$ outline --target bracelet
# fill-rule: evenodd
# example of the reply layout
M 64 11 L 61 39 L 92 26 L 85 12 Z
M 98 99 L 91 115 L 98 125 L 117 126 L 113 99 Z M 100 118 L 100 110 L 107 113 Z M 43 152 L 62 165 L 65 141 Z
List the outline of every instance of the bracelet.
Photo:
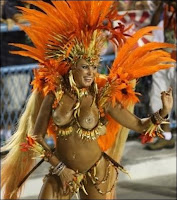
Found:
M 168 121 L 168 114 L 167 117 L 163 118 L 160 114 L 160 112 L 161 108 L 160 110 L 156 112 L 151 116 L 151 120 L 153 124 L 158 125 L 165 121 Z
M 53 168 L 52 173 L 53 174 L 55 174 L 59 176 L 63 170 L 64 170 L 66 166 L 63 162 L 59 162 L 58 165 Z

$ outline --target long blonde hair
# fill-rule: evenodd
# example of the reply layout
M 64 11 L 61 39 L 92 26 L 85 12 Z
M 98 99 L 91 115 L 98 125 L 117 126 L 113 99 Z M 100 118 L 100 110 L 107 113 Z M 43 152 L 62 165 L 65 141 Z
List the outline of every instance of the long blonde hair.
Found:
M 19 183 L 20 183 L 26 174 L 30 171 L 34 164 L 34 159 L 31 158 L 35 155 L 31 151 L 27 152 L 22 152 L 20 149 L 20 144 L 24 142 L 25 142 L 26 136 L 28 135 L 32 135 L 36 119 L 43 99 L 42 95 L 37 90 L 33 91 L 28 100 L 26 104 L 26 106 L 19 120 L 16 132 L 15 132 L 9 140 L 6 145 L 1 148 L 1 151 L 9 151 L 9 152 L 2 162 L 1 175 L 1 187 L 3 194 L 3 198 L 6 199 L 18 199 L 21 193 L 22 187 L 18 188 Z

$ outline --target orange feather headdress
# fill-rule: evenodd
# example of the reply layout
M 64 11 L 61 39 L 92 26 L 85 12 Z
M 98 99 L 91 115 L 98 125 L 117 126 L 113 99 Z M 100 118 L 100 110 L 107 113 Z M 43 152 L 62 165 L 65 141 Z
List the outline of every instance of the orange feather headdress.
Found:
M 121 45 L 125 39 L 126 34 L 123 32 L 127 31 L 121 26 L 117 26 L 118 32 L 112 25 L 112 20 L 118 20 L 122 17 L 117 14 L 116 5 L 114 1 L 52 1 L 53 6 L 42 1 L 29 1 L 27 2 L 37 7 L 42 11 L 20 7 L 19 8 L 23 14 L 23 18 L 29 21 L 29 26 L 20 25 L 32 41 L 34 45 L 33 47 L 22 44 L 13 44 L 14 46 L 22 48 L 24 50 L 13 52 L 12 53 L 30 57 L 38 61 L 40 64 L 39 70 L 35 71 L 35 79 L 33 82 L 34 88 L 41 89 L 45 87 L 44 82 L 54 85 L 48 88 L 45 93 L 46 93 L 50 90 L 54 90 L 56 83 L 51 80 L 51 75 L 56 78 L 56 75 L 62 75 L 66 73 L 74 62 L 81 58 L 85 59 L 89 62 L 99 63 L 100 53 L 106 38 L 102 32 L 104 30 L 109 30 L 112 34 L 111 40 L 117 45 Z M 49 73 L 50 77 L 47 77 Z

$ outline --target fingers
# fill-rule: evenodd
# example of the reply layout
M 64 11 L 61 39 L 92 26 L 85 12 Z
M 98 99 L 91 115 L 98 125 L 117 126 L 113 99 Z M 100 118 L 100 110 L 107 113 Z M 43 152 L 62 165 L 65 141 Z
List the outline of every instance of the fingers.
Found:
M 171 87 L 166 91 L 161 92 L 161 96 L 171 96 L 172 94 L 172 88 Z
M 62 183 L 63 187 L 63 194 L 67 195 L 67 194 L 76 192 L 78 188 L 78 186 L 75 181 L 73 177 L 73 180 L 68 182 L 64 182 Z
M 70 191 L 68 187 L 68 183 L 66 182 L 62 183 L 62 185 L 63 186 L 60 190 L 60 193 L 63 195 L 67 195 L 71 192 Z
M 72 181 L 68 183 L 70 192 L 73 193 L 74 191 L 74 182 Z
M 70 181 L 68 184 L 68 186 L 70 193 L 73 193 L 77 191 L 78 187 L 74 181 Z
M 170 87 L 167 92 L 170 94 L 171 93 L 172 95 L 172 88 Z
M 64 192 L 66 194 L 78 192 L 81 185 L 80 186 L 80 182 L 83 178 L 83 174 L 81 177 L 80 173 L 79 175 L 77 171 L 75 172 L 74 170 L 68 169 L 68 173 L 63 173 L 60 175 L 60 179 L 62 183 L 63 194 Z M 67 168 L 66 169 L 67 171 Z
M 63 182 L 63 193 L 66 194 L 67 184 L 66 182 Z
M 75 193 L 76 192 L 77 193 L 79 191 L 79 188 L 80 188 L 80 184 L 77 184 L 77 180 L 75 180 L 74 177 L 73 180 L 67 183 L 67 186 L 68 186 L 69 190 L 71 193 Z M 76 178 L 77 179 L 77 178 Z

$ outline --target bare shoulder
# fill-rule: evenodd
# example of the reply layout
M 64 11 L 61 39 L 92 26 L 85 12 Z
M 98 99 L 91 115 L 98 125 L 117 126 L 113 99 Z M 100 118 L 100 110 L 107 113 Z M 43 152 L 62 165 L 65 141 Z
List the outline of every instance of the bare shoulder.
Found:
M 107 113 L 110 114 L 114 111 L 116 110 L 116 111 L 124 109 L 122 108 L 124 107 L 120 104 L 122 103 L 116 102 L 114 106 L 113 106 L 111 102 L 108 102 L 105 106 L 104 110 L 106 114 Z

